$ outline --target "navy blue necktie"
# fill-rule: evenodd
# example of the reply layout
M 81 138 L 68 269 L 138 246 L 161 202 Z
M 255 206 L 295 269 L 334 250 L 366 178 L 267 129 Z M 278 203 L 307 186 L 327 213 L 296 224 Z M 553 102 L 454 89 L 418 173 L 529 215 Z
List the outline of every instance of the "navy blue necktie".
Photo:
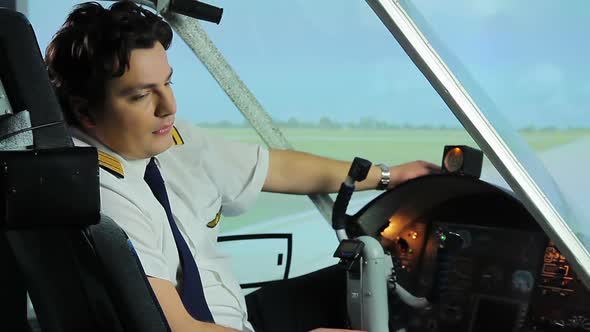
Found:
M 187 244 L 179 230 L 173 217 L 163 178 L 155 162 L 155 158 L 151 158 L 144 175 L 144 179 L 150 188 L 153 194 L 164 208 L 175 240 L 179 255 L 183 273 L 183 277 L 182 290 L 180 296 L 185 308 L 193 318 L 201 321 L 214 322 L 212 315 L 207 305 L 197 265 L 191 253 Z

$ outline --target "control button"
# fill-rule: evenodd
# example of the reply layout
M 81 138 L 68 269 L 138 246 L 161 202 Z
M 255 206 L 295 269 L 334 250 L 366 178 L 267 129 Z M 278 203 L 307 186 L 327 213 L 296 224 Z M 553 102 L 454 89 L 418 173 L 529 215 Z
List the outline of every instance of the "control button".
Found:
M 481 287 L 485 290 L 491 291 L 496 289 L 502 286 L 504 278 L 503 272 L 501 268 L 497 266 L 490 266 L 485 268 L 481 276 L 480 281 Z

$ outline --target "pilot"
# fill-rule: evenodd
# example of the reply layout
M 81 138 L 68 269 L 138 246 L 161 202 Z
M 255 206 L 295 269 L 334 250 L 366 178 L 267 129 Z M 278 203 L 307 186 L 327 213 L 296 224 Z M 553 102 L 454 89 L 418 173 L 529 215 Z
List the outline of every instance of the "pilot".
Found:
M 294 194 L 327 193 L 336 192 L 351 164 L 296 151 L 268 150 L 261 146 L 225 141 L 175 117 L 176 105 L 172 87 L 173 70 L 168 61 L 166 52 L 172 40 L 171 27 L 158 16 L 128 1 L 120 1 L 107 9 L 94 2 L 78 5 L 70 14 L 47 48 L 45 58 L 49 74 L 59 98 L 76 144 L 80 146 L 94 146 L 99 150 L 101 207 L 102 213 L 112 218 L 129 236 L 153 290 L 173 331 L 253 331 L 242 292 L 226 257 L 216 250 L 221 215 L 237 215 L 249 208 L 260 191 Z M 437 171 L 437 166 L 423 161 L 417 161 L 388 168 L 392 178 L 383 177 L 387 172 L 374 165 L 367 178 L 357 187 L 362 190 L 374 189 L 383 183 L 388 189 L 408 179 Z M 303 324 L 307 307 L 288 314 L 293 330 L 326 327 L 342 328 L 326 320 Z M 316 302 L 321 303 L 325 296 L 317 294 Z M 272 307 L 281 308 L 280 303 L 271 303 Z M 257 315 L 256 320 L 271 319 Z

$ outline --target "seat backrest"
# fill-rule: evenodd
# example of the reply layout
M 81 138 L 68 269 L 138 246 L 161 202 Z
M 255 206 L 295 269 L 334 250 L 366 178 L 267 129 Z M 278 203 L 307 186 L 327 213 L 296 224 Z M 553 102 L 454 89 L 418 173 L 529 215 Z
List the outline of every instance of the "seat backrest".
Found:
M 169 327 L 126 235 L 112 220 L 100 216 L 97 151 L 93 148 L 74 148 L 65 124 L 59 104 L 52 88 L 31 26 L 24 15 L 0 7 L 0 98 L 11 110 L 0 114 L 0 264 L 0 301 L 4 302 L 0 314 L 0 331 L 21 331 L 29 329 L 26 320 L 26 291 L 30 296 L 42 331 L 170 331 Z
M 3 233 L 0 232 L 0 263 L 2 267 L 2 273 L 0 273 L 0 292 L 2 295 L 1 301 L 3 302 L 3 308 L 0 312 L 0 330 L 5 331 L 28 331 L 29 327 L 27 323 L 27 313 L 26 286 L 21 272 Z
M 15 257 L 34 306 L 42 331 L 150 331 L 157 332 L 170 331 L 167 323 L 136 256 L 130 247 L 127 235 L 110 219 L 103 216 L 98 224 L 89 226 L 81 230 L 60 228 L 37 230 L 11 230 L 5 232 L 6 239 Z

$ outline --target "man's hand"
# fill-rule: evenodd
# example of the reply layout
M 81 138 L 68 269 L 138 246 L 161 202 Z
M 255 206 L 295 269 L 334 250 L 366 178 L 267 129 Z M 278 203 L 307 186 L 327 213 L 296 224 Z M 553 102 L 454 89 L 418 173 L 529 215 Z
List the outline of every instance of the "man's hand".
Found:
M 392 188 L 403 182 L 407 181 L 414 178 L 430 174 L 441 173 L 441 167 L 430 162 L 422 161 L 414 161 L 412 162 L 406 163 L 391 167 L 390 168 L 391 180 L 389 184 L 388 189 Z
M 151 277 L 148 276 L 148 280 L 154 292 L 167 320 L 172 332 L 191 332 L 195 331 L 206 332 L 239 332 L 239 331 L 218 325 L 195 320 L 187 311 L 184 306 L 176 289 L 170 281 Z

